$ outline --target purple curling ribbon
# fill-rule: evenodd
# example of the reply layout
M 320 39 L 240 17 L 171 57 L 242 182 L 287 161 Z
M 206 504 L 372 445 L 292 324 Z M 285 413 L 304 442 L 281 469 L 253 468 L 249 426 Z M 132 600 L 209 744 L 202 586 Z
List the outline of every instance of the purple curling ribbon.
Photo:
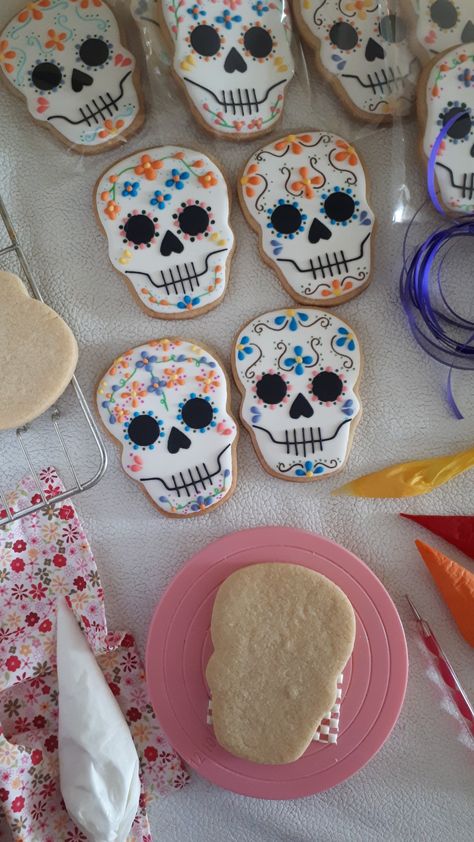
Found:
M 447 401 L 456 418 L 464 418 L 455 400 L 452 385 L 453 369 L 474 370 L 474 321 L 465 318 L 450 306 L 443 290 L 442 275 L 446 260 L 459 238 L 474 237 L 474 215 L 467 215 L 438 227 L 424 242 L 415 249 L 413 256 L 407 257 L 408 236 L 419 212 L 418 210 L 411 222 L 405 235 L 403 249 L 403 267 L 400 280 L 400 297 L 413 334 L 417 342 L 432 358 L 449 367 L 447 382 Z M 437 196 L 435 174 L 436 160 L 442 144 L 452 125 L 467 114 L 462 110 L 449 120 L 442 129 L 433 146 L 428 163 L 428 191 L 433 205 L 440 214 L 446 214 Z

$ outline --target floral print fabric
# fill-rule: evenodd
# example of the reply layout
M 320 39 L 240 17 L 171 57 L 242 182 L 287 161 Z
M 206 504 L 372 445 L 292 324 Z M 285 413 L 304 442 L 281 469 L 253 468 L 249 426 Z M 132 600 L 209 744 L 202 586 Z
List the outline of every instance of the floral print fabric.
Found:
M 147 697 L 144 671 L 131 634 L 107 634 L 103 593 L 98 573 L 87 538 L 73 506 L 68 501 L 60 506 L 35 513 L 0 529 L 0 817 L 3 812 L 16 842 L 83 842 L 86 838 L 68 816 L 59 790 L 57 744 L 57 683 L 55 670 L 56 626 L 55 608 L 58 595 L 67 596 L 84 633 L 127 720 L 140 758 L 142 790 L 140 808 L 128 842 L 152 842 L 145 806 L 154 795 L 183 787 L 188 779 L 187 772 L 161 732 Z M 27 506 L 38 492 L 33 479 L 25 478 L 7 501 L 12 507 Z M 56 494 L 61 484 L 54 469 L 48 469 L 39 473 L 45 497 Z

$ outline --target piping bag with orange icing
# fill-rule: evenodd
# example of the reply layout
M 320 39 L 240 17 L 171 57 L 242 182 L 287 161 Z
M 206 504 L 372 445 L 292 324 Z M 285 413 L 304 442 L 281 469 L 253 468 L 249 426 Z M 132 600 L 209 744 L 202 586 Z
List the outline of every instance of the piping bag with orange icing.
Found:
M 462 636 L 474 648 L 474 573 L 428 545 L 421 541 L 417 540 L 416 545 L 441 595 L 452 615 Z
M 333 495 L 344 495 L 371 498 L 395 498 L 416 496 L 428 493 L 474 466 L 474 448 L 457 453 L 397 464 L 373 473 L 358 478 L 332 492 Z

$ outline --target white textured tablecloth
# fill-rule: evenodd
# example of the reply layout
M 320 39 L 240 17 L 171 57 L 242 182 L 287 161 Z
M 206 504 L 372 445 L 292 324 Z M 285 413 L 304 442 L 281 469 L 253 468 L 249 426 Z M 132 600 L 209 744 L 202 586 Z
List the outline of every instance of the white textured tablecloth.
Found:
M 403 226 L 391 224 L 394 212 L 405 200 L 408 217 L 424 198 L 423 172 L 417 157 L 414 126 L 375 130 L 357 126 L 344 116 L 331 93 L 316 87 L 311 69 L 314 90 L 310 109 L 300 74 L 280 134 L 291 128 L 329 128 L 358 141 L 371 173 L 373 205 L 379 217 L 374 282 L 361 296 L 336 310 L 357 330 L 366 360 L 361 387 L 363 414 L 345 473 L 322 482 L 295 486 L 270 477 L 260 467 L 247 434 L 242 432 L 238 453 L 239 481 L 233 499 L 209 515 L 179 522 L 163 518 L 122 472 L 116 447 L 107 439 L 110 467 L 101 483 L 76 501 L 95 553 L 105 589 L 109 628 L 129 628 L 135 633 L 143 651 L 151 614 L 165 587 L 191 553 L 232 530 L 266 524 L 292 525 L 319 532 L 349 548 L 368 563 L 394 598 L 406 628 L 410 658 L 410 676 L 405 704 L 395 730 L 379 754 L 361 771 L 336 789 L 300 801 L 267 802 L 237 796 L 212 786 L 195 774 L 187 789 L 161 801 L 151 810 L 154 839 L 164 842 L 281 842 L 399 840 L 468 842 L 472 837 L 474 802 L 473 752 L 459 740 L 460 726 L 442 708 L 438 691 L 426 675 L 429 664 L 418 643 L 403 595 L 407 590 L 431 622 L 472 698 L 474 694 L 473 652 L 459 635 L 414 546 L 413 538 L 422 537 L 474 569 L 474 563 L 396 515 L 401 510 L 428 513 L 471 513 L 473 472 L 428 496 L 403 503 L 330 497 L 330 491 L 343 481 L 395 461 L 453 451 L 472 445 L 474 436 L 473 380 L 455 376 L 455 386 L 468 419 L 455 422 L 441 396 L 446 372 L 428 359 L 412 341 L 399 303 L 397 287 Z M 76 334 L 81 350 L 77 375 L 91 404 L 97 380 L 117 353 L 143 340 L 169 333 L 211 342 L 228 361 L 232 336 L 243 322 L 264 311 L 291 303 L 272 271 L 261 263 L 254 237 L 234 200 L 232 218 L 238 242 L 229 289 L 222 305 L 208 315 L 183 323 L 163 323 L 145 316 L 108 260 L 106 246 L 91 209 L 93 187 L 99 174 L 121 154 L 121 150 L 83 160 L 67 151 L 48 133 L 33 123 L 21 101 L 0 89 L 0 191 L 7 202 L 46 300 L 66 318 Z M 150 85 L 155 102 L 143 132 L 128 143 L 127 150 L 185 139 L 208 149 L 223 161 L 231 181 L 254 146 L 212 142 L 195 129 L 178 96 L 172 118 L 162 114 L 163 79 Z M 22 7 L 16 0 L 1 0 L 0 23 Z M 72 444 L 79 459 L 82 445 L 79 439 Z

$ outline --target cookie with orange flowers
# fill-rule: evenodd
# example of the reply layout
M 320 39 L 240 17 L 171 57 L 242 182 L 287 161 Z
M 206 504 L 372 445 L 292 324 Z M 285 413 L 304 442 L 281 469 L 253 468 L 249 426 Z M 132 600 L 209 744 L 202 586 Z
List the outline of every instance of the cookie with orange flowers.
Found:
M 206 513 L 229 498 L 235 487 L 237 474 L 236 455 L 238 429 L 230 408 L 230 388 L 227 375 L 221 363 L 214 353 L 188 340 L 171 337 L 148 341 L 121 354 L 106 371 L 97 386 L 97 406 L 101 420 L 106 430 L 121 448 L 121 462 L 124 470 L 148 496 L 161 513 L 174 518 L 182 518 Z
M 239 199 L 245 216 L 258 235 L 261 257 L 271 266 L 290 295 L 303 304 L 332 306 L 349 299 L 360 293 L 370 283 L 372 268 L 372 253 L 374 234 L 374 214 L 369 204 L 367 176 L 358 151 L 350 142 L 330 132 L 306 131 L 287 135 L 257 150 L 247 162 L 238 182 Z

